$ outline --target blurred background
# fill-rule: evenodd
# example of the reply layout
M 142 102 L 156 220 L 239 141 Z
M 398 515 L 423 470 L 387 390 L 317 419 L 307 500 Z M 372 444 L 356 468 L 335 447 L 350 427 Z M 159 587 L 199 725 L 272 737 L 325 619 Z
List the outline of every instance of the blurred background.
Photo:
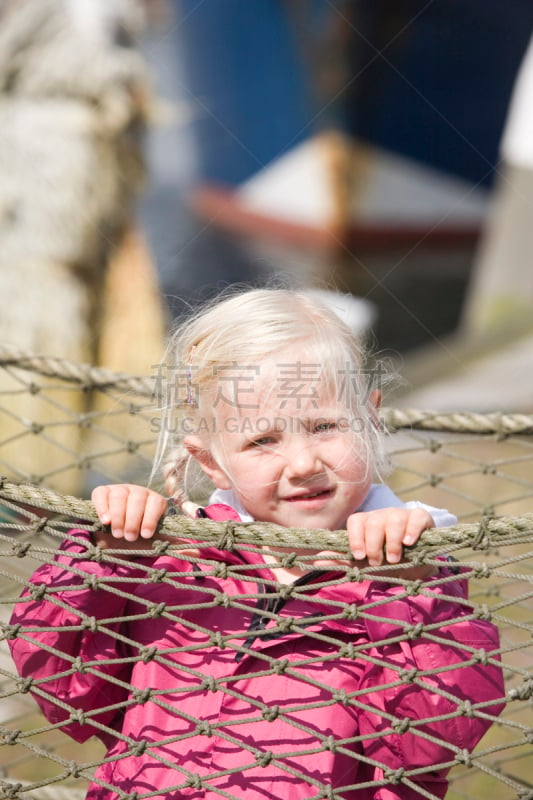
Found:
M 167 327 L 188 308 L 236 283 L 286 285 L 320 289 L 347 314 L 355 330 L 368 335 L 375 349 L 394 358 L 405 378 L 394 402 L 428 408 L 532 411 L 533 328 L 531 320 L 533 241 L 533 5 L 530 0 L 493 0 L 0 0 L 0 287 L 0 340 L 15 347 L 148 375 L 160 356 Z

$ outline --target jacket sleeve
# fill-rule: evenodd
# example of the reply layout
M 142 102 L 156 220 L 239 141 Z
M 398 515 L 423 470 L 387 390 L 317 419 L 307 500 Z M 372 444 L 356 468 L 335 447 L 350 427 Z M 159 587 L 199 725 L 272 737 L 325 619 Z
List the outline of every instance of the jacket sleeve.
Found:
M 490 622 L 477 616 L 466 601 L 467 585 L 466 579 L 443 568 L 436 578 L 423 584 L 416 594 L 409 595 L 403 587 L 372 583 L 365 605 L 369 610 L 366 622 L 370 645 L 361 687 L 365 711 L 360 716 L 360 734 L 369 736 L 364 752 L 381 765 L 384 772 L 403 776 L 396 796 L 393 783 L 376 794 L 376 800 L 410 799 L 409 785 L 413 782 L 442 798 L 446 790 L 446 775 L 452 765 L 466 759 L 503 708 L 505 691 L 500 663 L 498 630 Z M 418 775 L 409 778 L 409 772 L 429 768 Z M 420 796 L 415 790 L 412 798 Z
M 62 723 L 61 728 L 80 743 L 95 734 L 108 744 L 115 728 L 120 728 L 121 704 L 127 703 L 130 666 L 126 659 L 127 649 L 116 636 L 127 601 L 126 593 L 135 591 L 126 583 L 123 591 L 118 591 L 116 578 L 133 577 L 136 569 L 128 562 L 118 566 L 84 558 L 90 539 L 84 531 L 71 531 L 52 563 L 45 564 L 37 569 L 12 614 L 9 645 L 16 667 L 50 723 Z

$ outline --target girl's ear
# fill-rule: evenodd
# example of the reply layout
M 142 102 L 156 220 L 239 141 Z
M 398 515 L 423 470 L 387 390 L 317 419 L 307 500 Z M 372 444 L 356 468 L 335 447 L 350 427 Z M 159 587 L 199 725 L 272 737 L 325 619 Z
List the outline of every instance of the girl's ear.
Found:
M 184 437 L 183 444 L 188 452 L 200 465 L 202 469 L 212 482 L 217 489 L 229 489 L 233 486 L 225 472 L 214 458 L 210 450 L 207 449 L 199 436 L 193 435 L 188 435 Z
M 379 411 L 381 407 L 382 403 L 382 391 L 375 389 L 370 394 L 368 403 L 370 415 L 373 423 L 375 425 L 379 428 Z
M 381 408 L 382 402 L 382 392 L 377 389 L 371 392 L 369 396 L 369 401 L 371 405 L 377 412 Z

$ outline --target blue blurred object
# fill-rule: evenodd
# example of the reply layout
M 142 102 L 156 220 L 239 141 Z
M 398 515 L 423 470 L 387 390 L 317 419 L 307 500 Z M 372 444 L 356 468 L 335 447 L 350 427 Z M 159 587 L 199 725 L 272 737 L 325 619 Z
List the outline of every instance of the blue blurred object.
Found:
M 187 99 L 195 106 L 193 133 L 199 153 L 199 178 L 228 185 L 237 185 L 308 135 L 308 125 L 313 115 L 308 82 L 309 76 L 303 66 L 285 3 L 275 0 L 224 0 L 220 2 L 199 2 L 195 0 L 177 0 L 178 20 L 177 35 L 186 82 Z
M 347 126 L 351 133 L 374 144 L 403 154 L 477 183 L 491 184 L 499 159 L 499 146 L 510 96 L 516 75 L 533 29 L 533 1 L 526 0 L 433 0 L 358 0 L 352 54 L 352 72 L 360 77 L 352 83 L 346 107 Z

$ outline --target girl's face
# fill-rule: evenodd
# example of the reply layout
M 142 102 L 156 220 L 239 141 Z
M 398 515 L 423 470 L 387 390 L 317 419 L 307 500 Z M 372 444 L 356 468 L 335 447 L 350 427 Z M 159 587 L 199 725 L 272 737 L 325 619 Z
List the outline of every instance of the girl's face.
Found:
M 218 488 L 233 489 L 241 503 L 255 519 L 303 529 L 321 528 L 333 530 L 345 528 L 347 517 L 359 507 L 369 490 L 372 477 L 361 437 L 357 435 L 363 422 L 337 403 L 320 397 L 315 386 L 300 381 L 297 394 L 279 396 L 273 388 L 274 384 L 263 380 L 259 391 L 248 391 L 241 408 L 219 407 L 216 450 L 206 449 L 197 436 L 186 436 L 185 444 Z

